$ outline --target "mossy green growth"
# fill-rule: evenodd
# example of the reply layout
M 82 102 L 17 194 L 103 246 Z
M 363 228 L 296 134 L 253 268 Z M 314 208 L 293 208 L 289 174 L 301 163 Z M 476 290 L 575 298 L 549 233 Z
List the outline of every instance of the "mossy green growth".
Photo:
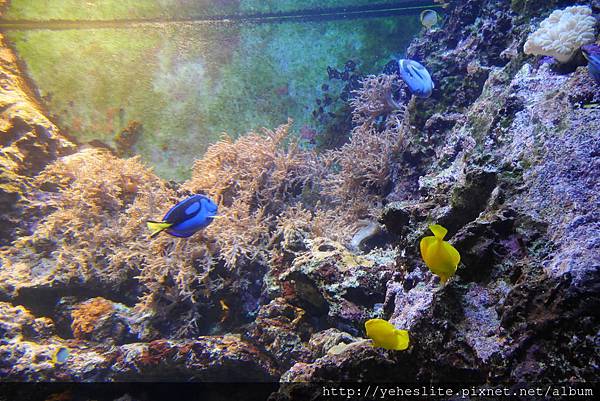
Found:
M 81 142 L 99 140 L 115 148 L 115 136 L 135 120 L 143 125 L 143 132 L 130 150 L 150 163 L 162 177 L 181 180 L 187 178 L 194 160 L 201 158 L 208 145 L 215 142 L 224 131 L 235 137 L 253 129 L 277 126 L 291 117 L 295 120 L 294 130 L 313 123 L 310 106 L 320 94 L 319 89 L 326 77 L 327 66 L 341 66 L 349 59 L 359 60 L 373 72 L 387 61 L 392 53 L 410 40 L 409 23 L 402 18 L 393 18 L 393 23 L 384 18 L 381 29 L 377 31 L 380 45 L 375 46 L 372 37 L 374 20 L 360 20 L 311 23 L 249 24 L 180 24 L 131 29 L 99 29 L 56 31 L 11 31 L 7 33 L 50 112 L 61 128 Z
M 4 17 L 13 20 L 69 20 L 87 19 L 100 20 L 123 19 L 166 18 L 184 18 L 234 14 L 283 13 L 304 10 L 315 10 L 327 8 L 362 6 L 372 4 L 373 0 L 305 0 L 300 2 L 296 0 L 195 0 L 191 1 L 173 0 L 96 0 L 92 1 L 72 0 L 52 0 L 51 2 L 42 0 L 11 0 L 10 4 Z
M 552 10 L 558 2 L 555 0 L 511 0 L 511 10 L 516 13 L 521 17 L 529 17 L 533 15 L 539 15 L 540 11 Z
M 50 1 L 36 0 L 12 0 L 4 16 L 5 19 L 14 20 L 100 20 L 123 19 L 166 18 L 176 18 L 234 13 L 237 9 L 238 1 L 224 1 L 216 2 L 209 0 L 182 1 L 178 0 L 96 0 L 92 1 L 72 0 L 54 0 Z
M 511 10 L 516 13 L 519 13 L 523 11 L 526 0 L 511 0 Z
M 272 12 L 279 13 L 302 10 L 308 10 L 325 8 L 344 7 L 367 5 L 372 4 L 374 0 L 305 0 L 301 1 L 293 0 L 240 0 L 239 5 L 240 11 L 247 13 L 270 13 Z

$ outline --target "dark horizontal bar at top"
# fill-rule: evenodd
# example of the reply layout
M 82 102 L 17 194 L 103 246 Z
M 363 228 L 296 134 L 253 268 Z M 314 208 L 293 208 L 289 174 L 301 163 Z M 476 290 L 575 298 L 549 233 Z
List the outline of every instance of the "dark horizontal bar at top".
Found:
M 169 19 L 164 18 L 146 19 L 83 20 L 0 20 L 0 30 L 31 30 L 40 29 L 57 30 L 80 29 L 125 28 L 133 28 L 146 26 L 188 23 L 209 23 L 213 22 L 230 23 L 240 22 L 245 23 L 266 23 L 289 22 L 321 21 L 345 19 L 355 19 L 418 14 L 427 8 L 441 8 L 446 5 L 430 1 L 406 0 L 393 3 L 368 5 L 352 7 L 339 7 L 314 10 L 301 10 L 284 13 L 273 13 L 239 14 Z

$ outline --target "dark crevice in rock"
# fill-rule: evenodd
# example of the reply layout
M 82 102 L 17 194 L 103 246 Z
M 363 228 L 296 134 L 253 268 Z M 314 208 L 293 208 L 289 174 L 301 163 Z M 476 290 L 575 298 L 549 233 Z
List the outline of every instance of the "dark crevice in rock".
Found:
M 497 177 L 496 172 L 475 169 L 466 173 L 464 184 L 459 185 L 454 188 L 451 195 L 450 204 L 450 212 L 440 218 L 439 223 L 445 227 L 451 232 L 455 232 L 466 223 L 474 220 L 487 207 L 487 203 L 491 194 L 497 183 Z
M 132 307 L 135 303 L 135 298 L 133 299 L 129 296 L 123 296 L 121 292 L 109 287 L 103 288 L 98 287 L 93 289 L 88 286 L 80 286 L 73 284 L 61 288 L 39 287 L 25 287 L 21 288 L 16 296 L 8 301 L 14 305 L 21 305 L 25 307 L 37 316 L 53 317 L 56 306 L 60 299 L 64 297 L 71 296 L 81 300 L 97 297 L 101 297 L 107 299 Z

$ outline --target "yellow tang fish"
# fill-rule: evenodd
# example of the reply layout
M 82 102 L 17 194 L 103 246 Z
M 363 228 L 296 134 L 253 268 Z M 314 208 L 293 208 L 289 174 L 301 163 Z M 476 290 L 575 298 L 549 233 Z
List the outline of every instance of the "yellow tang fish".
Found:
M 445 283 L 449 278 L 455 274 L 458 265 L 460 261 L 460 254 L 453 246 L 443 239 L 447 233 L 447 229 L 439 225 L 430 225 L 429 227 L 435 236 L 428 236 L 423 238 L 420 243 L 420 249 L 423 260 L 430 270 L 441 278 L 442 283 Z
M 408 348 L 409 344 L 409 331 L 396 329 L 396 327 L 387 321 L 382 319 L 371 319 L 364 323 L 365 325 L 367 336 L 373 340 L 373 346 L 391 350 L 404 350 Z

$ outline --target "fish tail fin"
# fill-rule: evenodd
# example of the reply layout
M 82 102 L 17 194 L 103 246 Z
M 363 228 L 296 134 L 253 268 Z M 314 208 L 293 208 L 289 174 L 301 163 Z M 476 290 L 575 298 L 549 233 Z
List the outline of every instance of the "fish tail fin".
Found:
M 150 234 L 150 238 L 154 238 L 156 236 L 161 232 L 166 229 L 172 226 L 172 225 L 173 224 L 162 221 L 159 222 L 155 221 L 147 221 L 147 227 L 153 232 Z
M 447 229 L 440 225 L 436 224 L 428 226 L 432 232 L 433 232 L 434 236 L 440 240 L 443 240 L 448 231 Z

